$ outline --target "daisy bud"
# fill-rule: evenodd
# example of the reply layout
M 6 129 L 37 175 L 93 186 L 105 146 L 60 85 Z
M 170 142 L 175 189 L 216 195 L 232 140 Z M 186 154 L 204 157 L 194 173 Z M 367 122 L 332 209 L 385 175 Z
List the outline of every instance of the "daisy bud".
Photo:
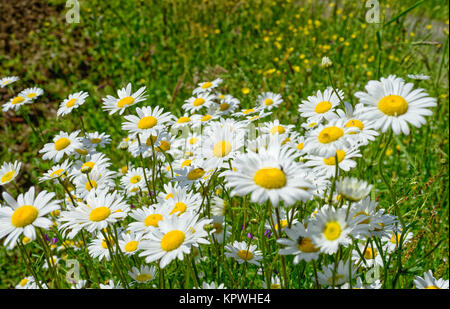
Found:
M 90 166 L 86 165 L 86 166 L 81 167 L 81 171 L 83 174 L 87 174 L 91 172 L 92 170 L 92 166 Z
M 129 142 L 123 141 L 119 144 L 119 149 L 122 150 L 127 150 L 129 146 L 128 143 Z
M 332 66 L 333 64 L 331 60 L 331 59 L 326 56 L 322 58 L 322 60 L 321 67 L 326 69 Z
M 250 220 L 249 223 L 252 224 L 258 224 L 258 220 L 254 218 Z
M 214 229 L 215 229 L 214 225 L 212 224 L 207 224 L 203 226 L 203 229 L 207 232 L 209 232 L 213 230 Z

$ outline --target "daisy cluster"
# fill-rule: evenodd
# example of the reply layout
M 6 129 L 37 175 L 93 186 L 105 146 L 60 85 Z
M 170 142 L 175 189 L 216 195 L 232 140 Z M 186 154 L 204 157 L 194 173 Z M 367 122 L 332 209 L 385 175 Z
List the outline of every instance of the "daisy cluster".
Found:
M 244 108 L 238 98 L 221 91 L 222 79 L 199 83 L 182 105 L 182 112 L 177 116 L 161 107 L 147 104 L 145 86 L 133 93 L 131 84 L 104 98 L 102 108 L 112 117 L 123 117 L 121 126 L 124 136 L 113 150 L 116 155 L 109 157 L 104 153 L 113 140 L 106 132 L 86 132 L 82 123 L 83 130 L 58 133 L 39 150 L 43 158 L 54 165 L 38 179 L 55 188 L 55 192 L 41 191 L 38 195 L 34 186 L 15 198 L 5 191 L 0 209 L 0 236 L 8 250 L 17 247 L 25 252 L 36 242 L 46 249 L 47 259 L 42 268 L 53 269 L 67 256 L 78 257 L 85 251 L 91 261 L 86 265 L 109 265 L 108 274 L 112 279 L 101 283 L 93 266 L 91 276 L 72 284 L 72 288 L 120 288 L 133 286 L 164 287 L 164 275 L 181 271 L 191 274 L 197 288 L 237 287 L 234 282 L 210 282 L 212 260 L 221 261 L 225 276 L 233 277 L 232 267 L 243 267 L 254 271 L 252 286 L 267 288 L 288 288 L 292 282 L 304 281 L 308 288 L 380 288 L 385 283 L 379 279 L 370 281 L 366 275 L 371 269 L 392 267 L 391 261 L 414 236 L 401 219 L 380 206 L 373 198 L 373 185 L 347 175 L 357 164 L 363 148 L 376 139 L 380 133 L 410 134 L 410 126 L 421 127 L 437 102 L 425 92 L 395 75 L 368 82 L 365 90 L 354 94 L 358 101 L 353 105 L 347 102 L 344 91 L 330 87 L 311 94 L 298 105 L 299 123 L 288 124 L 272 118 L 274 112 L 284 106 L 282 95 L 271 92 L 260 93 L 251 106 Z M 88 99 L 89 93 L 81 91 L 70 95 L 60 104 L 57 115 L 64 117 L 76 112 L 83 122 L 78 110 Z M 14 181 L 20 173 L 21 162 L 5 163 L 0 169 L 0 184 L 4 186 Z M 59 281 L 47 282 L 33 272 L 20 281 L 16 288 L 41 288 L 58 286 Z M 18 108 L 44 92 L 34 89 L 22 92 L 3 106 L 3 110 Z M 448 283 L 435 278 L 427 272 L 424 279 L 416 277 L 416 287 L 448 288 Z M 303 278 L 289 278 L 287 265 L 293 268 L 303 261 L 315 271 Z M 16 80 L 11 77 L 0 80 L 2 87 Z M 56 240 L 51 244 L 44 238 L 49 235 Z

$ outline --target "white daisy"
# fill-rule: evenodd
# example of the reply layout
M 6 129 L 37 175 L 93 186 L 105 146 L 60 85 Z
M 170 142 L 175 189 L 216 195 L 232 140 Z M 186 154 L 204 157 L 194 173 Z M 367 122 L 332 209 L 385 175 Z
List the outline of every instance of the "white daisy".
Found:
M 160 222 L 169 216 L 169 213 L 173 210 L 166 204 L 153 204 L 152 206 L 139 208 L 135 209 L 130 212 L 129 216 L 137 221 L 129 223 L 128 230 L 135 234 L 147 234 L 151 232 L 153 228 L 158 228 Z
M 304 158 L 308 160 L 305 164 L 305 166 L 311 167 L 313 171 L 318 174 L 323 174 L 326 178 L 335 177 L 336 169 L 336 156 L 325 157 L 312 155 L 309 155 Z M 350 148 L 346 147 L 346 148 L 336 151 L 338 166 L 338 168 L 346 172 L 347 172 L 356 167 L 356 161 L 352 160 L 352 158 L 360 157 L 362 156 L 358 148 Z
M 38 152 L 43 154 L 42 158 L 45 160 L 50 159 L 56 163 L 60 161 L 64 155 L 71 156 L 75 151 L 75 149 L 82 147 L 81 139 L 78 135 L 80 131 L 78 130 L 69 134 L 62 131 L 57 135 L 53 139 L 53 143 L 46 143 L 43 148 Z
M 302 117 L 306 118 L 310 121 L 320 123 L 323 119 L 330 120 L 333 118 L 334 108 L 340 104 L 340 100 L 344 98 L 344 94 L 342 90 L 338 90 L 335 92 L 334 88 L 329 87 L 322 93 L 319 89 L 315 96 L 308 96 L 308 100 L 302 100 L 302 104 L 300 104 L 298 110 Z
M 334 263 L 329 264 L 329 265 L 322 269 L 322 271 L 318 273 L 318 278 L 319 284 L 327 286 L 332 286 L 334 281 L 334 285 L 337 286 L 341 285 L 353 279 L 356 273 L 356 267 L 352 265 L 350 274 L 350 261 L 343 262 L 341 259 L 337 266 L 336 273 L 333 277 L 335 267 Z
M 32 102 L 32 99 L 18 95 L 10 99 L 7 103 L 3 104 L 2 109 L 3 112 L 6 112 L 11 109 L 18 111 L 20 107 L 24 105 Z
M 198 215 L 192 214 L 186 214 L 182 216 L 170 216 L 165 220 L 159 222 L 159 227 L 153 230 L 147 235 L 148 239 L 141 242 L 139 249 L 143 250 L 139 256 L 145 257 L 147 264 L 159 260 L 160 267 L 163 268 L 175 259 L 183 260 L 185 254 L 189 254 L 192 246 L 196 247 L 200 244 L 209 244 L 209 241 L 206 239 L 208 235 L 203 226 L 210 223 L 212 219 L 202 219 L 198 221 Z
M 12 181 L 16 178 L 20 171 L 21 165 L 22 163 L 18 161 L 13 162 L 15 163 L 3 162 L 3 164 L 0 168 L 0 185 L 6 185 L 6 184 L 11 182 Z
M 153 266 L 141 265 L 140 268 L 134 267 L 131 268 L 133 269 L 127 273 L 137 282 L 135 283 L 138 283 L 143 284 L 152 281 L 155 277 L 157 273 L 157 270 L 155 266 Z
M 203 82 L 198 84 L 198 87 L 193 90 L 193 94 L 196 95 L 200 93 L 210 92 L 212 90 L 218 87 L 223 81 L 221 78 L 218 78 L 214 80 L 210 82 L 211 81 Z
M 312 242 L 310 233 L 309 233 L 301 222 L 298 222 L 290 228 L 286 228 L 285 232 L 288 238 L 281 238 L 276 241 L 280 244 L 286 246 L 285 248 L 279 250 L 279 255 L 294 255 L 294 264 L 298 264 L 301 260 L 305 260 L 307 262 L 318 259 L 320 251 L 319 252 L 320 248 L 316 247 Z
M 105 148 L 105 146 L 111 143 L 111 139 L 109 135 L 103 132 L 102 133 L 96 132 L 87 132 L 85 136 L 84 138 L 83 136 L 82 142 L 86 149 L 94 149 L 98 146 L 102 148 Z
M 20 194 L 16 200 L 6 192 L 3 192 L 3 198 L 8 205 L 0 208 L 0 239 L 7 236 L 4 241 L 4 245 L 9 249 L 12 249 L 15 245 L 17 241 L 22 234 L 32 240 L 36 240 L 36 234 L 35 227 L 45 229 L 49 229 L 52 224 L 52 221 L 45 217 L 49 213 L 60 208 L 58 200 L 52 200 L 56 194 L 52 192 L 42 191 L 35 197 L 35 188 L 31 187 L 25 194 Z
M 122 123 L 122 130 L 127 130 L 131 137 L 137 134 L 148 133 L 148 134 L 157 135 L 158 131 L 164 128 L 166 124 L 170 124 L 173 116 L 168 112 L 164 112 L 164 109 L 157 106 L 154 108 L 147 106 L 140 108 L 136 108 L 137 116 L 133 115 L 129 115 L 124 117 L 127 121 L 127 122 Z
M 43 89 L 37 87 L 33 87 L 31 88 L 27 88 L 23 90 L 19 93 L 19 96 L 25 97 L 33 100 L 40 96 L 44 93 Z
M 231 244 L 227 244 L 224 249 L 226 250 L 225 255 L 226 257 L 230 257 L 236 259 L 239 264 L 245 263 L 245 262 L 259 266 L 260 266 L 260 262 L 259 262 L 262 258 L 262 254 L 260 250 L 257 250 L 257 245 L 249 244 L 244 241 L 240 242 L 234 241 L 232 245 Z
M 265 92 L 258 95 L 257 100 L 259 106 L 258 107 L 265 110 L 272 110 L 273 108 L 277 108 L 282 102 L 283 104 L 283 100 L 280 94 L 278 94 L 271 92 Z
M 3 88 L 19 80 L 19 77 L 15 76 L 12 76 L 8 77 L 4 77 L 0 79 L 0 87 Z
M 89 95 L 87 92 L 81 91 L 76 93 L 71 94 L 61 103 L 57 112 L 58 117 L 66 115 L 72 112 L 73 109 L 75 109 L 84 104 L 85 101 Z
M 122 115 L 126 108 L 142 101 L 146 100 L 145 90 L 146 86 L 139 88 L 136 92 L 132 94 L 132 86 L 130 82 L 127 86 L 117 91 L 118 98 L 108 95 L 102 99 L 103 103 L 102 109 L 109 111 L 109 116 L 117 112 Z
M 408 135 L 410 131 L 408 124 L 418 127 L 426 123 L 424 116 L 430 116 L 433 112 L 428 109 L 437 105 L 436 98 L 429 97 L 427 93 L 421 88 L 413 90 L 413 83 L 407 83 L 401 78 L 391 75 L 387 78 L 383 78 L 379 81 L 371 81 L 365 86 L 366 92 L 356 92 L 355 96 L 360 99 L 360 102 L 368 106 L 365 116 L 370 120 L 374 120 L 374 127 L 385 133 L 390 127 L 396 135 L 401 133 Z
M 215 95 L 207 92 L 204 93 L 201 93 L 186 100 L 182 107 L 186 112 L 189 112 L 194 113 L 205 107 L 207 108 L 214 104 L 213 100 L 217 97 Z
M 428 269 L 428 271 L 424 273 L 424 277 L 423 278 L 419 276 L 415 276 L 414 283 L 417 289 L 449 289 L 449 280 L 440 279 L 436 279 L 433 275 L 432 271 Z

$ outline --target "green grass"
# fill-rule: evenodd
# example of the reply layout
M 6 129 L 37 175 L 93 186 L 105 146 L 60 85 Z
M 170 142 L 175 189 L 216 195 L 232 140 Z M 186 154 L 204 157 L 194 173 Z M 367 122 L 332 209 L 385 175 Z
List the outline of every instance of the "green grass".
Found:
M 448 95 L 448 2 L 428 0 L 387 26 L 366 23 L 364 1 L 337 1 L 330 6 L 328 1 L 186 1 L 81 1 L 81 24 L 65 24 L 64 1 L 53 1 L 49 4 L 58 12 L 47 17 L 21 41 L 10 37 L 11 43 L 20 47 L 21 53 L 0 53 L 0 76 L 17 75 L 23 79 L 13 86 L 14 90 L 36 85 L 47 91 L 35 108 L 28 111 L 35 125 L 41 127 L 48 142 L 59 130 L 70 131 L 79 128 L 78 120 L 62 121 L 54 118 L 59 104 L 70 93 L 85 90 L 92 95 L 81 109 L 89 131 L 105 132 L 113 137 L 113 152 L 124 133 L 120 131 L 121 119 L 116 115 L 109 117 L 101 108 L 101 99 L 131 81 L 134 89 L 146 85 L 149 96 L 146 104 L 162 106 L 176 115 L 182 115 L 181 106 L 198 82 L 220 77 L 226 81 L 223 91 L 235 95 L 241 102 L 241 107 L 251 107 L 259 92 L 270 91 L 281 93 L 286 103 L 275 115 L 282 122 L 296 124 L 300 129 L 300 120 L 296 110 L 302 99 L 329 85 L 328 77 L 320 67 L 321 58 L 326 55 L 334 61 L 333 78 L 337 87 L 344 90 L 348 101 L 355 103 L 354 92 L 362 90 L 369 80 L 393 74 L 407 79 L 406 75 L 420 73 L 431 76 L 430 80 L 418 83 L 432 96 L 438 98 L 438 105 L 422 128 L 413 130 L 412 135 L 399 137 L 383 165 L 397 195 L 401 197 L 400 208 L 408 223 L 413 221 L 414 241 L 407 247 L 404 264 L 407 266 L 424 257 L 417 266 L 401 278 L 400 286 L 404 287 L 416 275 L 421 275 L 430 268 L 438 275 L 448 279 L 448 144 L 449 140 Z M 42 146 L 24 121 L 14 122 L 14 112 L 0 113 L 0 162 L 19 160 L 25 163 L 19 182 L 19 188 L 27 188 L 50 166 L 38 158 L 38 151 Z M 376 162 L 370 166 L 368 160 L 376 150 L 378 142 L 374 142 L 365 149 L 363 158 L 352 173 L 376 185 L 380 206 L 390 208 L 389 192 L 381 181 Z M 1 248 L 0 268 L 2 288 L 14 286 L 24 270 L 9 262 L 13 255 Z M 380 1 L 385 23 L 418 1 Z M 0 93 L 2 104 L 12 95 L 5 90 Z M 430 256 L 423 256 L 441 240 L 441 244 Z M 241 88 L 250 88 L 250 94 L 244 94 Z M 113 162 L 117 167 L 124 163 L 124 157 L 120 162 Z

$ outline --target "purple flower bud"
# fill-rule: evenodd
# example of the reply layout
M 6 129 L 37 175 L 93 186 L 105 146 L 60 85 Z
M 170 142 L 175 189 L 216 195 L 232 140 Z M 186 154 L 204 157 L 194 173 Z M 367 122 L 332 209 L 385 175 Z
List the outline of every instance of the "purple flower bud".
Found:
M 47 242 L 49 241 L 49 236 L 46 234 L 44 237 Z
M 271 236 L 271 232 L 270 229 L 266 229 L 266 232 L 265 230 L 264 235 L 268 238 L 272 237 Z
M 253 239 L 253 237 L 254 237 L 252 233 L 249 232 L 247 235 L 249 239 Z
M 56 244 L 58 241 L 58 239 L 54 237 L 52 239 L 52 244 Z

